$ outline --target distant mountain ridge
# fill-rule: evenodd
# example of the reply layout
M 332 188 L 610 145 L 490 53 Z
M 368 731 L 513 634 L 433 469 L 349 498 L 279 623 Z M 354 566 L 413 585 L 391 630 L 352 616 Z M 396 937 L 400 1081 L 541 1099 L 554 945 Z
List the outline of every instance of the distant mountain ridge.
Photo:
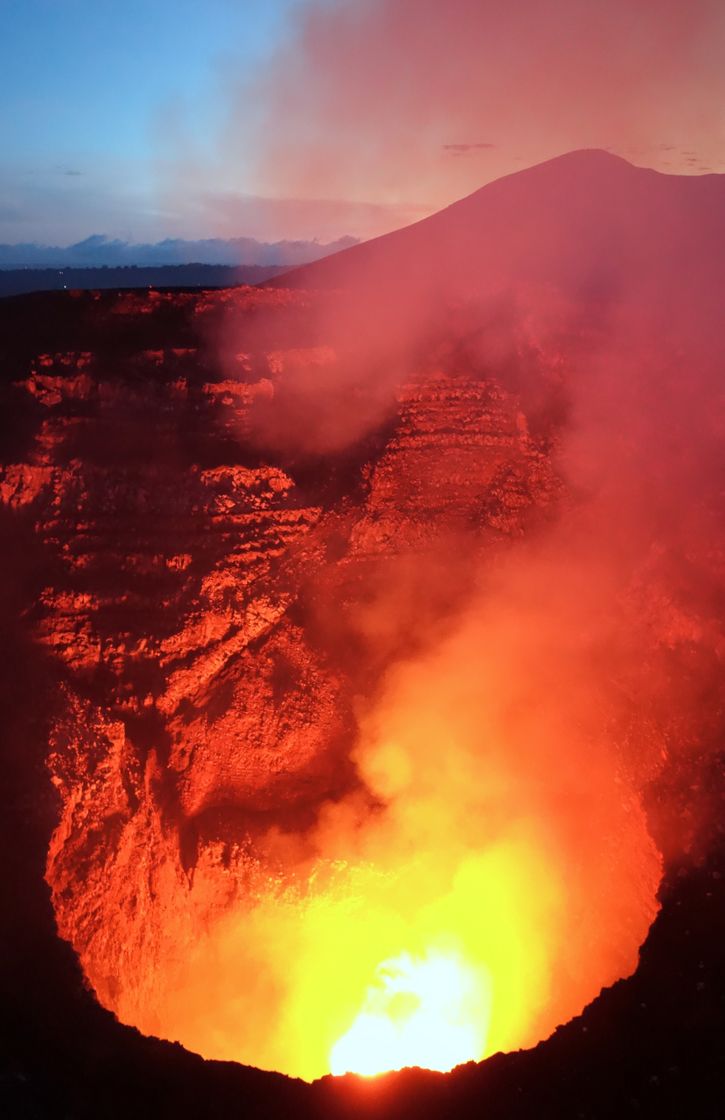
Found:
M 94 234 L 84 240 L 65 247 L 41 245 L 36 243 L 0 244 L 0 269 L 41 268 L 85 268 L 143 266 L 159 267 L 180 265 L 273 266 L 297 267 L 358 244 L 355 238 L 343 237 L 327 244 L 314 240 L 266 242 L 248 237 L 227 239 L 211 238 L 196 240 L 169 238 L 156 243 L 136 243 L 119 239 L 113 239 L 101 234 Z

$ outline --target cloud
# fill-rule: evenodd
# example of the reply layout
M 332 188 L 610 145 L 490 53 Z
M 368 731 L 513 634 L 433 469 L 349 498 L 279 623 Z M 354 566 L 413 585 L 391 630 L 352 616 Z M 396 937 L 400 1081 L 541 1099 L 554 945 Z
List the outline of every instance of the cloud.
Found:
M 444 150 L 457 154 L 463 154 L 478 150 L 489 150 L 493 149 L 497 146 L 493 143 L 481 142 L 476 143 L 449 143 L 441 145 Z

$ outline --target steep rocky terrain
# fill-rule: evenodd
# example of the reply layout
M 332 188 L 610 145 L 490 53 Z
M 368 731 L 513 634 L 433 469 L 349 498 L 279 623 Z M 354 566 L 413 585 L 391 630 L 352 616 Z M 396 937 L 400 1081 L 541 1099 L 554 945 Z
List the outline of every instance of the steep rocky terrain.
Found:
M 368 574 L 402 557 L 424 555 L 435 547 L 432 537 L 475 528 L 482 547 L 521 533 L 528 520 L 544 516 L 557 486 L 543 447 L 530 437 L 515 398 L 492 380 L 424 374 L 399 385 L 384 435 L 355 454 L 336 478 L 328 465 L 248 458 L 249 412 L 284 378 L 289 352 L 297 363 L 321 359 L 312 348 L 239 356 L 211 375 L 194 347 L 167 347 L 129 354 L 126 376 L 107 368 L 102 353 L 81 351 L 34 355 L 8 388 L 18 410 L 34 417 L 22 458 L 5 467 L 1 490 L 5 506 L 31 523 L 45 557 L 47 579 L 31 612 L 33 634 L 58 667 L 66 700 L 51 737 L 49 767 L 63 806 L 47 864 L 60 932 L 73 943 L 102 1002 L 153 1031 L 154 958 L 185 954 L 196 930 L 246 886 L 254 860 L 249 819 L 302 815 L 353 780 L 344 755 L 351 736 L 353 695 L 372 684 L 380 666 L 362 656 L 356 681 L 329 643 L 345 641 L 343 634 L 304 623 L 323 597 L 351 615 L 370 592 Z M 145 315 L 144 303 L 124 295 L 104 302 L 108 317 Z M 239 291 L 233 297 L 237 314 L 280 297 Z M 199 318 L 230 297 L 207 295 L 187 302 Z
M 481 349 L 466 307 L 454 304 L 400 362 L 398 336 L 387 340 L 395 373 L 368 386 L 349 368 L 350 326 L 360 329 L 359 315 L 301 287 L 210 293 L 64 293 L 6 301 L 0 306 L 4 427 L 0 488 L 6 559 L 5 581 L 8 888 L 12 907 L 5 958 L 5 1089 L 18 1115 L 193 1115 L 342 1113 L 362 1107 L 359 1088 L 325 1082 L 312 1087 L 199 1059 L 126 1031 L 99 1010 L 54 929 L 72 946 L 98 1002 L 147 1034 L 169 1036 L 158 1016 L 163 988 L 182 971 L 202 931 L 281 871 L 265 843 L 271 827 L 302 834 L 323 804 L 354 791 L 360 778 L 350 757 L 361 700 L 374 696 L 389 665 L 424 648 L 487 573 L 522 540 L 535 540 L 579 500 L 557 452 L 571 404 L 567 388 L 594 327 L 567 318 L 555 302 L 548 335 L 529 321 L 505 342 Z M 363 1096 L 371 1110 L 438 1115 L 479 1110 L 482 1093 L 490 1115 L 536 1115 L 544 1099 L 553 1115 L 680 1115 L 681 1102 L 700 1094 L 700 1116 L 718 1115 L 717 1055 L 723 1039 L 721 843 L 716 822 L 721 811 L 721 540 L 690 538 L 687 573 L 670 540 L 629 590 L 637 617 L 652 614 L 652 662 L 668 681 L 618 732 L 638 745 L 622 762 L 637 767 L 657 842 L 673 859 L 642 967 L 537 1050 L 465 1069 L 450 1078 L 402 1074 Z M 690 719 L 690 696 L 708 706 L 707 718 Z M 313 288 L 334 262 L 304 273 Z M 331 409 L 341 391 L 355 406 Z

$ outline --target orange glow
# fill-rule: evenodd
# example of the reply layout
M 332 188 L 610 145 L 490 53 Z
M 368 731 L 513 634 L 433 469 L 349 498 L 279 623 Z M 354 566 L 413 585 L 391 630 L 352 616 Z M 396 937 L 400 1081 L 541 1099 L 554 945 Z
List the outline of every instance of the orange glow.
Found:
M 252 846 L 223 860 L 211 845 L 196 862 L 192 883 L 182 883 L 170 858 L 155 873 L 155 893 L 145 896 L 140 940 L 125 949 L 120 983 L 108 988 L 108 941 L 124 945 L 125 918 L 110 910 L 101 941 L 82 957 L 87 976 L 120 1019 L 214 1059 L 237 1061 L 309 1080 L 347 1071 L 370 1075 L 410 1064 L 441 1070 L 497 1052 L 533 1045 L 580 1011 L 606 985 L 631 972 L 654 914 L 661 864 L 638 802 L 619 782 L 609 742 L 593 737 L 600 713 L 578 651 L 557 650 L 557 677 L 550 670 L 563 609 L 550 621 L 545 610 L 531 607 L 530 626 L 513 625 L 511 611 L 472 613 L 436 650 L 391 672 L 384 692 L 361 719 L 354 759 L 360 783 L 344 797 L 323 803 L 308 830 L 285 830 L 277 824 L 256 832 Z M 115 892 L 124 888 L 124 863 L 119 856 Z
M 98 886 L 107 902 L 97 934 L 82 951 L 83 966 L 101 1001 L 143 1032 L 175 1040 L 208 1058 L 234 1061 L 310 1080 L 348 1069 L 370 1074 L 411 1062 L 438 1069 L 535 1044 L 578 1013 L 607 985 L 632 972 L 656 909 L 661 866 L 633 780 L 620 765 L 620 692 L 611 686 L 626 654 L 612 640 L 616 580 L 608 571 L 571 563 L 579 542 L 573 537 L 567 550 L 514 560 L 427 650 L 391 666 L 378 692 L 357 708 L 357 734 L 349 755 L 356 777 L 342 794 L 317 801 L 303 825 L 292 817 L 244 814 L 235 844 L 223 839 L 200 845 L 189 875 L 178 866 L 178 835 L 163 822 L 137 813 Z M 315 724 L 301 721 L 294 747 L 302 752 Z M 244 757 L 244 739 L 229 746 Z
M 583 842 L 575 853 L 562 852 L 550 822 L 532 811 L 531 796 L 514 774 L 493 766 L 476 789 L 462 743 L 411 719 L 411 739 L 368 744 L 358 760 L 370 789 L 387 802 L 375 810 L 357 794 L 326 806 L 312 835 L 305 838 L 270 830 L 263 841 L 266 867 L 287 865 L 287 874 L 254 873 L 247 893 L 202 923 L 192 907 L 153 932 L 166 940 L 152 970 L 141 960 L 148 988 L 126 986 L 115 999 L 116 1014 L 147 1032 L 175 1039 L 208 1057 L 237 1061 L 311 1080 L 332 1072 L 370 1075 L 412 1064 L 443 1071 L 498 1051 L 531 1045 L 581 1009 L 603 985 L 632 969 L 652 915 L 660 865 L 639 815 L 617 817 L 627 859 L 636 870 L 636 898 L 624 871 L 616 891 Z M 207 899 L 219 889 L 220 869 L 199 865 L 191 898 Z M 488 798 L 519 801 L 526 812 L 496 819 Z M 583 858 L 590 880 L 583 886 L 572 880 L 571 861 Z M 456 764 L 446 773 L 446 757 Z M 611 867 L 612 851 L 602 854 Z
M 63 804 L 46 871 L 61 934 L 72 942 L 101 1003 L 144 1033 L 178 1041 L 208 1058 L 235 1061 L 311 1080 L 347 1067 L 370 1072 L 410 1061 L 435 1067 L 537 1044 L 634 968 L 656 910 L 662 864 L 643 806 L 668 853 L 689 852 L 699 812 L 695 773 L 716 737 L 708 695 L 716 696 L 724 641 L 712 604 L 722 601 L 720 486 L 722 459 L 718 257 L 691 255 L 690 246 L 717 243 L 716 182 L 685 185 L 597 153 L 572 153 L 485 190 L 427 222 L 323 262 L 294 282 L 320 281 L 319 293 L 275 289 L 275 317 L 232 317 L 221 352 L 254 356 L 219 432 L 239 434 L 239 466 L 194 471 L 187 504 L 169 505 L 170 549 L 183 557 L 207 515 L 213 533 L 184 576 L 184 591 L 164 592 L 151 616 L 163 628 L 147 647 L 130 632 L 107 642 L 105 560 L 97 631 L 86 631 L 83 585 L 54 599 L 57 620 L 42 641 L 62 655 L 109 711 L 74 702 L 49 759 Z M 74 466 L 57 508 L 77 507 Z M 139 508 L 144 520 L 156 509 L 143 485 Z M 233 397 L 215 381 L 214 401 Z
M 351 1027 L 333 1046 L 329 1061 L 332 1074 L 357 1073 L 367 1077 L 413 1064 L 445 1073 L 463 1062 L 474 1062 L 483 1056 L 490 997 L 490 988 L 483 973 L 477 974 L 454 956 L 433 953 L 414 961 L 408 953 L 402 953 L 397 959 L 382 962 L 375 972 L 375 981 L 366 992 L 364 1006 Z
M 484 1052 L 490 997 L 489 982 L 483 973 L 477 974 L 456 957 L 432 952 L 418 961 L 406 953 L 377 967 L 375 982 L 367 991 L 363 1008 L 348 1031 L 337 1041 L 330 1054 L 330 1068 L 333 1075 L 351 1072 L 366 1076 L 415 1065 L 445 1072 L 466 1061 L 480 1059 Z
M 561 898 L 539 842 L 513 833 L 480 853 L 467 853 L 457 846 L 437 852 L 427 837 L 420 851 L 382 866 L 366 862 L 316 862 L 303 886 L 272 889 L 253 905 L 229 912 L 197 946 L 184 981 L 169 987 L 162 1002 L 166 1030 L 203 1053 L 281 1070 L 310 1080 L 330 1072 L 372 1074 L 413 1064 L 442 1071 L 531 1037 L 532 1024 L 549 997 L 549 957 L 558 940 Z M 262 1023 L 262 1029 L 248 1030 L 251 1023 Z M 535 928 L 539 943 L 526 933 Z M 381 821 L 380 842 L 388 826 Z

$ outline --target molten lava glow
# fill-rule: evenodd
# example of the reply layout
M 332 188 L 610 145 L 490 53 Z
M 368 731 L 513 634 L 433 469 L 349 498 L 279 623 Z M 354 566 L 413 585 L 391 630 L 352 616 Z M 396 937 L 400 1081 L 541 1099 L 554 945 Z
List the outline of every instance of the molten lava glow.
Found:
M 326 822 L 343 850 L 340 861 L 317 861 L 295 885 L 266 881 L 252 903 L 230 911 L 192 946 L 156 1007 L 163 1015 L 162 1032 L 211 1057 L 237 1060 L 312 1080 L 330 1072 L 372 1074 L 412 1064 L 443 1071 L 491 1052 L 536 1041 L 585 1002 L 566 977 L 558 975 L 559 991 L 552 990 L 555 958 L 565 956 L 565 902 L 558 865 L 543 833 L 537 834 L 527 825 L 512 825 L 485 849 L 469 851 L 453 833 L 456 805 L 445 811 L 429 802 L 409 818 L 410 835 L 395 838 L 389 830 L 403 827 L 384 813 L 360 836 L 347 801 L 331 807 Z M 426 816 L 435 831 L 424 834 Z M 439 837 L 448 833 L 449 843 L 439 845 Z
M 471 620 L 426 658 L 401 666 L 372 710 L 362 716 L 353 757 L 359 779 L 341 798 L 324 801 L 306 829 L 259 824 L 235 853 L 211 843 L 200 849 L 191 876 L 181 876 L 173 842 L 153 872 L 153 888 L 124 913 L 109 906 L 97 939 L 83 955 L 84 968 L 101 997 L 122 1020 L 215 1059 L 237 1061 L 309 1080 L 348 1070 L 368 1075 L 411 1064 L 441 1070 L 497 1052 L 533 1045 L 583 1009 L 604 987 L 632 971 L 655 911 L 661 864 L 638 799 L 620 777 L 601 693 L 590 683 L 608 679 L 587 669 L 577 639 L 553 656 L 564 635 L 583 631 L 566 620 L 567 599 L 547 618 L 532 606 L 525 626 L 511 609 L 500 623 L 493 611 Z M 114 892 L 125 889 L 127 851 L 135 860 L 146 849 L 132 839 L 114 866 Z
M 405 953 L 396 959 L 384 962 L 376 971 L 376 983 L 368 989 L 363 1009 L 350 1028 L 334 1046 L 330 1055 L 330 1069 L 333 1074 L 352 1072 L 368 1076 L 413 1065 L 445 1072 L 466 1061 L 480 1059 L 484 1053 L 489 997 L 488 980 L 454 957 L 435 952 L 418 961 Z

